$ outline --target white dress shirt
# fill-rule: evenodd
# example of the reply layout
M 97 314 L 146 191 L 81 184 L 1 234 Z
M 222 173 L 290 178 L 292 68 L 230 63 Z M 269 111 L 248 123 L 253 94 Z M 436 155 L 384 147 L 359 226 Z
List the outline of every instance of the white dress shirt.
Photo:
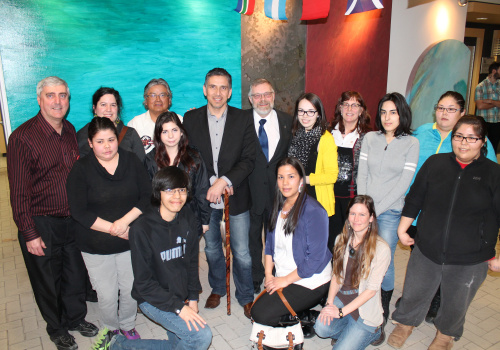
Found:
M 279 124 L 276 111 L 274 109 L 264 118 L 262 117 L 254 110 L 253 113 L 254 120 L 254 124 L 256 131 L 257 137 L 259 136 L 260 120 L 265 119 L 268 121 L 264 124 L 264 129 L 266 132 L 268 139 L 268 156 L 269 156 L 268 160 L 271 160 L 274 154 L 278 144 L 280 137 Z

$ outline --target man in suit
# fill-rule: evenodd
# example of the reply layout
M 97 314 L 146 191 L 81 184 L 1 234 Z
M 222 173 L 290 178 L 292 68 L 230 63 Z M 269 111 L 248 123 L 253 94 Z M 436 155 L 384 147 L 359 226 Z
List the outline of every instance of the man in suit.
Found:
M 273 109 L 275 95 L 273 87 L 269 81 L 261 78 L 252 82 L 249 93 L 249 100 L 254 108 L 247 111 L 254 122 L 254 129 L 257 137 L 256 142 L 256 158 L 255 167 L 249 178 L 251 193 L 252 204 L 250 212 L 250 236 L 249 241 L 252 260 L 252 273 L 254 293 L 258 294 L 265 274 L 262 258 L 263 245 L 262 240 L 262 228 L 267 229 L 270 213 L 272 209 L 276 184 L 276 166 L 279 161 L 286 156 L 291 138 L 292 120 L 291 116 L 281 111 Z
M 233 274 L 236 291 L 235 295 L 240 305 L 244 307 L 245 316 L 250 317 L 250 309 L 253 301 L 252 264 L 249 250 L 250 202 L 250 192 L 248 178 L 254 167 L 255 155 L 255 134 L 252 119 L 241 110 L 227 105 L 232 92 L 231 83 L 231 76 L 225 69 L 215 68 L 207 73 L 203 90 L 207 100 L 207 105 L 185 113 L 183 124 L 187 132 L 190 145 L 196 147 L 200 152 L 208 171 L 211 185 L 207 193 L 207 197 L 213 209 L 210 220 L 209 229 L 204 235 L 206 244 L 205 251 L 209 268 L 209 281 L 212 291 L 205 304 L 205 308 L 216 308 L 220 303 L 220 298 L 226 294 L 225 279 L 225 260 L 222 248 L 222 241 L 220 229 L 224 204 L 223 195 L 226 191 L 230 196 L 229 202 L 231 237 L 230 243 L 233 255 Z

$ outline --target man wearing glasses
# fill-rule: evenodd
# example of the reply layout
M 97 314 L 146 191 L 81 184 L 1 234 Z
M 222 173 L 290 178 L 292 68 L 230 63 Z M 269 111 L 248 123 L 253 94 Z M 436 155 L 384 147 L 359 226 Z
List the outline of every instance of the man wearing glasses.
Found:
M 158 79 L 153 79 L 144 87 L 144 100 L 143 105 L 147 110 L 146 112 L 135 117 L 127 123 L 127 126 L 132 127 L 137 131 L 143 143 L 146 154 L 150 152 L 154 147 L 153 140 L 155 123 L 159 115 L 164 112 L 168 111 L 172 103 L 172 93 L 168 84 L 164 79 L 160 78 Z M 179 116 L 181 122 L 183 117 Z
M 262 261 L 262 253 L 263 247 L 262 234 L 263 224 L 266 232 L 267 224 L 273 203 L 276 183 L 276 165 L 282 158 L 286 157 L 291 137 L 292 117 L 284 112 L 274 109 L 275 92 L 271 84 L 268 80 L 261 78 L 253 81 L 251 85 L 248 97 L 253 108 L 246 111 L 253 118 L 256 135 L 256 156 L 255 167 L 249 178 L 250 187 L 254 190 L 251 191 L 252 205 L 250 212 L 250 223 L 249 244 L 252 261 L 252 274 L 254 293 L 259 294 L 265 273 Z

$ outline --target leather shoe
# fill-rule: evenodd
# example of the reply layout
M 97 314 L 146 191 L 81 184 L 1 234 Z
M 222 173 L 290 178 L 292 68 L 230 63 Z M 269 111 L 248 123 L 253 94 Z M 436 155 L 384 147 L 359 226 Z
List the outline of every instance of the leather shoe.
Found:
M 307 325 L 303 325 L 302 328 L 303 334 L 305 339 L 309 339 L 313 337 L 314 337 L 315 334 L 314 325 L 309 324 Z
M 261 291 L 261 286 L 262 282 L 257 282 L 255 281 L 253 282 L 254 294 L 259 294 Z
M 244 315 L 249 319 L 251 319 L 251 308 L 253 304 L 253 302 L 251 302 L 243 306 L 244 311 Z
M 213 309 L 219 306 L 220 304 L 221 295 L 211 293 L 209 297 L 207 299 L 205 306 L 205 308 L 212 309 Z

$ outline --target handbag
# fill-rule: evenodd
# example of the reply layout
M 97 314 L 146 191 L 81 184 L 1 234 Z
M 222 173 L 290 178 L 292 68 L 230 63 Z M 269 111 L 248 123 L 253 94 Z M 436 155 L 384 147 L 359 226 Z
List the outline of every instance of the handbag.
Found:
M 280 298 L 292 316 L 297 322 L 296 324 L 284 327 L 278 327 L 266 326 L 253 321 L 252 331 L 249 339 L 257 346 L 258 350 L 272 350 L 276 349 L 299 350 L 303 348 L 304 339 L 301 322 L 297 315 L 284 296 L 280 288 L 277 292 Z M 267 291 L 263 290 L 255 300 L 254 304 Z

